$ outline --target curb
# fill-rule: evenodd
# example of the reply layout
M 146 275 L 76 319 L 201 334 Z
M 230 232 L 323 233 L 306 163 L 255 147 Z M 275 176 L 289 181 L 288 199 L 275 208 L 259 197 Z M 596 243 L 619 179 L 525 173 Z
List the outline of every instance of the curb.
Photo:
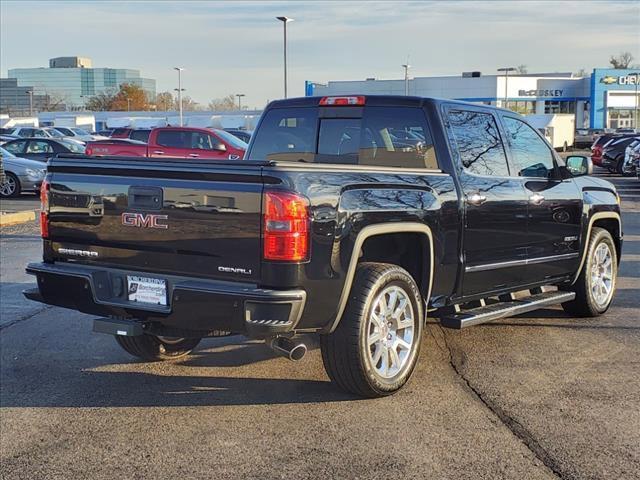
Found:
M 0 217 L 0 227 L 14 225 L 28 222 L 35 221 L 36 217 L 36 210 L 29 210 L 27 211 L 22 211 L 13 213 L 1 214 Z

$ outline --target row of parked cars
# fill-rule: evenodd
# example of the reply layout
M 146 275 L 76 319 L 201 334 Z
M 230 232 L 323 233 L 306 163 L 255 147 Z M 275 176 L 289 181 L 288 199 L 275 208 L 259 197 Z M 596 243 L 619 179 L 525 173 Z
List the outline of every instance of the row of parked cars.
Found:
M 635 176 L 640 174 L 640 132 L 636 132 L 632 130 L 628 132 L 605 133 L 596 138 L 591 147 L 592 156 L 591 157 L 594 164 L 607 169 L 612 173 L 617 173 L 626 176 Z
M 166 127 L 151 129 L 118 128 L 91 133 L 81 128 L 53 127 L 18 127 L 0 130 L 0 153 L 5 174 L 0 184 L 0 197 L 15 197 L 24 192 L 37 192 L 46 174 L 46 163 L 48 159 L 59 154 L 84 154 L 96 156 L 134 156 L 151 157 L 235 160 L 243 157 L 251 136 L 249 132 L 238 129 L 216 129 L 181 127 Z

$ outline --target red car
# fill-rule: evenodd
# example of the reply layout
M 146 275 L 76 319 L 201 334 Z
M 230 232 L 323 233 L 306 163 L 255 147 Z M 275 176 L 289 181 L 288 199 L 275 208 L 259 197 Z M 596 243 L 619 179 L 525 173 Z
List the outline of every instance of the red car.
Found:
M 163 127 L 154 129 L 150 133 L 148 143 L 118 139 L 88 142 L 86 146 L 86 154 L 93 156 L 137 156 L 155 158 L 189 158 L 231 160 L 242 159 L 248 145 L 236 137 L 222 130 L 184 127 Z

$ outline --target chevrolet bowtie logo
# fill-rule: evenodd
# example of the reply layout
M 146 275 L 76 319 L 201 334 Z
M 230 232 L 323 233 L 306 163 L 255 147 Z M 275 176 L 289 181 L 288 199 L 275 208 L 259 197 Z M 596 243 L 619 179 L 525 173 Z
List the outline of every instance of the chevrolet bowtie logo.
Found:
M 616 77 L 610 76 L 606 76 L 602 78 L 601 77 L 600 83 L 603 83 L 608 85 L 611 84 L 618 83 L 618 78 Z

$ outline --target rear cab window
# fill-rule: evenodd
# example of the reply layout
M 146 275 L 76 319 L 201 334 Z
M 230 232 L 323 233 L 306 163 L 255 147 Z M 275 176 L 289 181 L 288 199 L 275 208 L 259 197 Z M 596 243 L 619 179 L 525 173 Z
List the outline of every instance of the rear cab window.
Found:
M 268 111 L 256 132 L 252 147 L 247 157 L 250 160 L 271 160 L 334 164 L 363 165 L 417 169 L 438 169 L 434 148 L 424 111 L 417 107 L 369 106 L 362 107 L 312 107 L 274 108 Z

